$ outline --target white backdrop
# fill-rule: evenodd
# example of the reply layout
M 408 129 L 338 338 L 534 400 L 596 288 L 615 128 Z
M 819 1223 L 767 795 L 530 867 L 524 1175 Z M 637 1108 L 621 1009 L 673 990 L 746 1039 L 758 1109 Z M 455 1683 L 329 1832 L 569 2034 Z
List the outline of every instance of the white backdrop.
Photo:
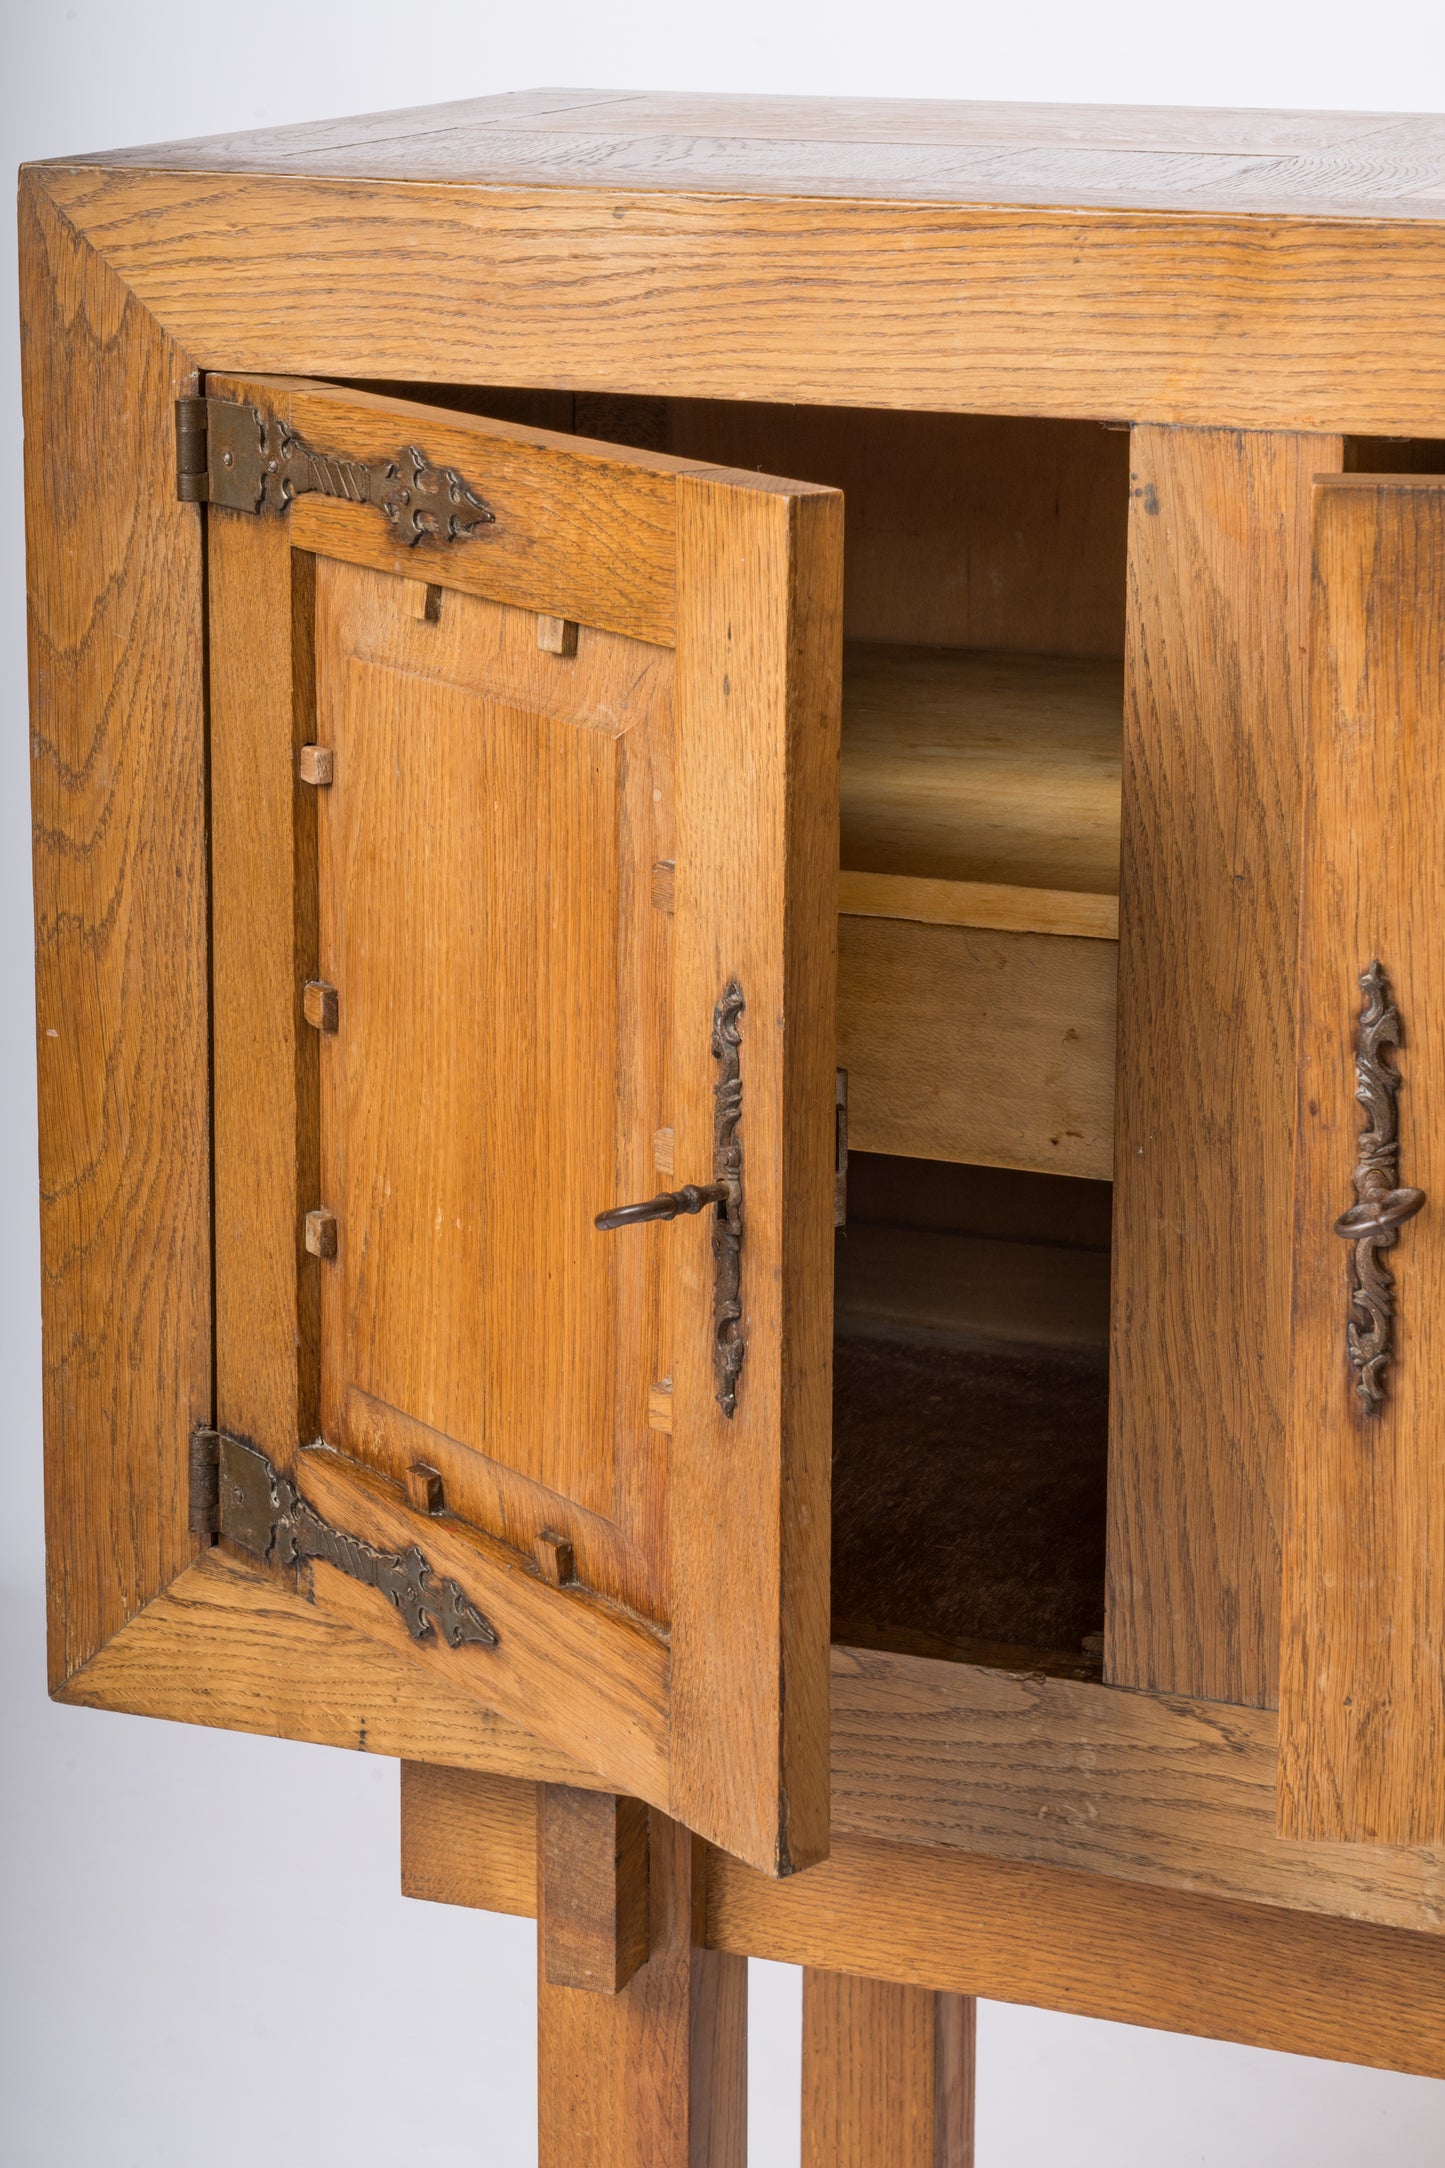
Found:
M 0 2028 L 0 2160 L 9 2168 L 244 2168 L 271 2156 L 366 2168 L 425 2158 L 519 2168 L 533 2161 L 534 1932 L 528 1923 L 404 1902 L 397 1894 L 396 1765 L 364 1757 L 52 1707 L 42 1693 L 37 1257 L 19 422 L 13 301 L 5 303 L 1 393 L 7 513 L 0 536 L 0 1364 L 5 1400 L 0 1555 L 3 1576 L 5 2009 Z M 723 15 L 649 0 L 502 8 L 454 0 L 249 0 L 240 8 L 180 0 L 7 0 L 0 12 L 4 161 L 544 85 L 1424 110 L 1445 109 L 1445 12 L 1435 0 L 1229 0 L 1186 11 L 1151 0 L 1039 0 L 1007 7 L 975 0 L 737 0 Z M 988 2004 L 980 2017 L 980 2168 L 1438 2168 L 1445 2159 L 1445 2085 Z M 788 2168 L 798 2160 L 798 1974 L 754 1965 L 751 2120 L 753 2168 Z M 13 295 L 13 227 L 5 222 L 4 287 Z

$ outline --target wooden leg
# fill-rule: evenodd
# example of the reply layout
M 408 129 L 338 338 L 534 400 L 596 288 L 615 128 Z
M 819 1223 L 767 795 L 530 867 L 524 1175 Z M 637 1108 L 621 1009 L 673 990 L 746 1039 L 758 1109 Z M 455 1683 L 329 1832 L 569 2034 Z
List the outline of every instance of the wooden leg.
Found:
M 548 1922 L 548 1908 L 567 1904 L 560 1848 L 568 1842 L 564 1827 L 544 1803 L 539 1814 L 538 2127 L 541 2168 L 744 2168 L 746 2123 L 746 1959 L 702 1949 L 703 1852 L 689 1833 L 657 1813 L 649 1814 L 649 1957 L 616 1993 L 553 1983 L 546 1955 L 558 1946 L 558 1919 Z
M 975 2002 L 971 1997 L 808 1968 L 804 1972 L 802 2087 L 802 2168 L 970 2168 L 973 2160 Z

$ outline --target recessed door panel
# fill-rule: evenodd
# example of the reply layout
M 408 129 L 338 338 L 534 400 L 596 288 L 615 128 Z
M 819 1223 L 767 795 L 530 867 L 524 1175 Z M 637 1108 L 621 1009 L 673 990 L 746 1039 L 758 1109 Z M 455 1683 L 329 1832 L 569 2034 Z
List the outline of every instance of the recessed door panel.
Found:
M 662 1311 L 663 1229 L 622 1244 L 599 1237 L 594 1212 L 653 1180 L 654 1137 L 665 1125 L 671 918 L 653 902 L 652 867 L 670 856 L 671 654 L 584 628 L 570 657 L 539 649 L 536 616 L 362 568 L 322 562 L 318 583 L 319 727 L 335 757 L 320 823 L 321 977 L 338 989 L 337 1029 L 323 1038 L 322 1187 L 337 1224 L 337 1257 L 325 1276 L 323 1436 L 396 1475 L 418 1459 L 437 1466 L 456 1508 L 530 1553 L 543 1528 L 570 1541 L 581 1579 L 659 1619 L 667 1615 L 662 1512 L 666 1436 L 648 1427 L 649 1387 L 669 1372 Z

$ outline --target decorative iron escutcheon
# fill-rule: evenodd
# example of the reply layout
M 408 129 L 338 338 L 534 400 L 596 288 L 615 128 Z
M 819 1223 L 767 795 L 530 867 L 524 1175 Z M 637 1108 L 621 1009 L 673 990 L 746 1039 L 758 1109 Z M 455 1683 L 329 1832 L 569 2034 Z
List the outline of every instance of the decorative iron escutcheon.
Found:
M 391 459 L 368 463 L 315 451 L 285 423 L 248 404 L 211 397 L 190 397 L 177 400 L 177 491 L 182 501 L 209 503 L 249 513 L 284 513 L 296 497 L 313 492 L 379 509 L 405 542 L 413 545 L 427 538 L 447 544 L 466 540 L 495 521 L 495 514 L 453 468 L 435 466 L 418 446 L 409 445 Z
M 743 1223 L 742 1151 L 739 1134 L 742 1104 L 739 1021 L 746 1004 L 736 979 L 730 981 L 715 1007 L 710 1048 L 721 1072 L 714 1087 L 713 1183 L 693 1185 L 599 1213 L 593 1223 L 598 1230 L 611 1231 L 646 1222 L 664 1220 L 714 1207 L 710 1238 L 714 1263 L 713 1358 L 717 1401 L 727 1419 L 735 1414 L 738 1382 L 746 1351 L 740 1290 Z
M 423 1552 L 414 1545 L 401 1554 L 387 1553 L 325 1521 L 258 1448 L 222 1432 L 200 1431 L 192 1444 L 193 1507 L 196 1483 L 206 1484 L 205 1464 L 213 1441 L 216 1455 L 212 1529 L 269 1562 L 289 1566 L 304 1560 L 319 1560 L 384 1594 L 400 1614 L 413 1640 L 427 1641 L 436 1630 L 452 1649 L 470 1643 L 492 1648 L 499 1642 L 496 1631 L 451 1577 L 437 1580 Z
M 1367 1113 L 1359 1136 L 1353 1181 L 1357 1202 L 1334 1221 L 1335 1231 L 1353 1245 L 1353 1277 L 1345 1342 L 1364 1414 L 1377 1414 L 1385 1398 L 1386 1375 L 1393 1355 L 1394 1279 L 1380 1255 L 1396 1243 L 1400 1226 L 1420 1211 L 1427 1201 L 1424 1191 L 1399 1185 L 1398 1093 L 1403 1079 L 1386 1054 L 1402 1045 L 1401 1023 L 1383 967 L 1375 959 L 1357 981 L 1364 997 L 1357 1024 L 1355 1096 Z

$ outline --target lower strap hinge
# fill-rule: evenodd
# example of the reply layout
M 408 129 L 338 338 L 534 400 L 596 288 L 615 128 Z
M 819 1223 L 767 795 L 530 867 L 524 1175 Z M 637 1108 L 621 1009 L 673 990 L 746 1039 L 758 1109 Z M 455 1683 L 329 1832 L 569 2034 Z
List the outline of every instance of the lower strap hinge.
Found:
M 386 1552 L 326 1521 L 257 1447 L 223 1432 L 199 1427 L 192 1435 L 190 1453 L 190 1525 L 196 1533 L 223 1537 L 271 1565 L 287 1566 L 319 1561 L 383 1593 L 401 1616 L 412 1638 L 423 1643 L 438 1633 L 450 1648 L 468 1643 L 494 1648 L 499 1640 L 495 1629 L 452 1577 L 439 1577 L 416 1544 L 399 1553 Z

